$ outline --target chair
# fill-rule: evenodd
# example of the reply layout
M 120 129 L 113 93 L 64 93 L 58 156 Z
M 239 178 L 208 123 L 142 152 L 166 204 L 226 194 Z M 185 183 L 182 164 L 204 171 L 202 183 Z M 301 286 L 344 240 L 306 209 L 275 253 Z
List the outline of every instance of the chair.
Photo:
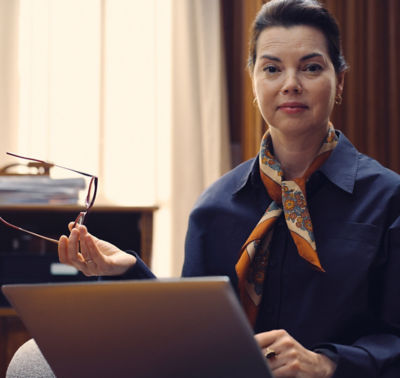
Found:
M 17 350 L 11 360 L 6 373 L 6 378 L 55 378 L 55 375 L 44 357 L 36 343 L 33 339 L 30 339 Z

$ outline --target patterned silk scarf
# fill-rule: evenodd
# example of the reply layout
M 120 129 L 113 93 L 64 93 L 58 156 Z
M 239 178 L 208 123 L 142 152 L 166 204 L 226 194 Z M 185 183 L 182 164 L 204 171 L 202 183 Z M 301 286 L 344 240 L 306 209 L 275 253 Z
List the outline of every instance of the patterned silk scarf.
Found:
M 275 222 L 283 212 L 287 226 L 294 241 L 300 256 L 311 264 L 316 269 L 323 272 L 324 270 L 321 265 L 317 254 L 310 215 L 307 207 L 305 187 L 308 179 L 326 160 L 337 144 L 338 138 L 331 123 L 328 132 L 316 157 L 307 170 L 303 177 L 291 180 L 284 180 L 280 165 L 271 152 L 271 140 L 268 130 L 263 137 L 259 157 L 261 178 L 272 201 L 243 246 L 240 253 L 240 257 L 236 265 L 236 270 L 238 277 L 240 299 L 251 324 L 255 325 L 258 312 L 258 307 L 261 301 L 264 280 L 269 253 L 269 244 L 271 240 Z

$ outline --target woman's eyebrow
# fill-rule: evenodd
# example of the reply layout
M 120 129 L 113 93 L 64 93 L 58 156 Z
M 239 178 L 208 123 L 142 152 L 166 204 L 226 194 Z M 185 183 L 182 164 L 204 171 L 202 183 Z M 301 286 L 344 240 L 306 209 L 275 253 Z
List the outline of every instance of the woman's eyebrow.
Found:
M 316 53 L 311 53 L 304 56 L 300 58 L 300 61 L 304 61 L 309 59 L 317 57 L 322 57 L 323 59 L 323 55 L 320 53 L 318 53 L 314 52 Z M 270 55 L 266 54 L 262 54 L 261 58 L 270 60 L 278 62 L 281 62 L 281 59 L 275 56 Z
M 281 61 L 282 60 L 277 57 L 269 55 L 264 54 L 264 55 L 261 56 L 261 58 L 270 60 L 274 61 L 281 62 Z
M 323 59 L 323 55 L 319 53 L 311 53 L 306 55 L 301 58 L 300 57 L 300 61 L 304 61 L 309 59 L 317 57 L 322 57 Z

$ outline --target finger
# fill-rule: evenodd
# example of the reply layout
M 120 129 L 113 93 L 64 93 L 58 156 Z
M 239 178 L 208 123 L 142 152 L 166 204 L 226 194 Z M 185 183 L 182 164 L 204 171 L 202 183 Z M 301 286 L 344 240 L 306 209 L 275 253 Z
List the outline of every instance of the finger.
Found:
M 291 336 L 284 330 L 274 330 L 265 332 L 255 335 L 255 339 L 260 347 L 263 353 L 267 360 L 268 364 L 272 371 L 279 368 L 286 364 L 287 360 L 287 353 L 293 345 Z
M 80 270 L 84 270 L 86 266 L 84 264 L 84 259 L 79 249 L 79 232 L 77 229 L 73 229 L 71 232 L 68 243 L 67 250 L 67 261 L 74 266 Z
M 60 237 L 58 250 L 59 258 L 60 262 L 66 264 L 71 265 L 79 269 L 80 270 L 84 269 L 84 266 L 71 260 L 68 249 L 69 247 L 69 238 L 64 235 Z
M 270 350 L 263 350 L 263 353 L 266 358 L 268 366 L 270 367 L 271 371 L 274 371 L 282 366 L 284 366 L 286 362 L 286 360 L 284 357 L 284 355 L 279 353 L 274 350 L 274 352 L 273 356 L 269 357 L 268 356 L 270 352 L 268 351 Z M 267 348 L 270 349 L 272 348 Z
M 255 335 L 254 337 L 261 349 L 269 347 L 274 343 L 286 334 L 288 334 L 283 330 L 273 330 L 271 331 L 263 332 Z
M 304 366 L 300 357 L 295 351 L 285 350 L 283 352 L 277 355 L 273 358 L 267 360 L 268 365 L 273 374 L 273 376 L 277 378 L 282 377 L 295 377 L 299 371 L 303 370 Z M 312 375 L 303 375 L 306 376 L 314 376 Z
M 96 264 L 92 259 L 89 258 L 85 260 L 85 268 L 82 272 L 87 276 L 90 276 L 99 275 L 98 270 L 98 268 Z
M 92 241 L 91 235 L 86 232 L 80 239 L 81 247 L 83 255 L 87 268 L 87 272 L 91 275 L 99 275 L 97 262 L 98 262 L 100 253 L 94 244 L 90 242 Z
M 310 352 L 307 350 L 292 337 L 286 332 L 283 332 L 278 339 L 270 346 L 276 353 L 274 358 L 267 359 L 268 364 L 273 372 L 275 377 L 286 376 L 294 376 L 293 372 L 300 367 L 301 361 L 304 360 L 304 353 Z
M 96 244 L 92 236 L 88 233 L 86 233 L 82 238 L 82 243 L 89 259 L 93 260 L 96 264 L 103 262 L 104 258 L 103 254 L 101 253 Z
M 294 374 L 295 369 L 287 366 L 285 365 L 281 365 L 281 366 L 273 368 L 274 367 L 269 366 L 272 373 L 275 378 L 283 378 L 292 377 L 296 376 Z M 268 365 L 270 365 L 269 362 Z
M 58 248 L 58 252 L 59 260 L 61 263 L 68 264 L 67 255 L 68 238 L 64 235 L 62 235 L 59 240 Z
M 278 339 L 288 334 L 287 333 L 286 331 L 282 329 L 273 329 L 275 330 L 265 332 L 257 333 L 254 337 L 259 345 L 264 344 L 266 345 L 271 344 L 277 340 Z
M 99 275 L 98 273 L 98 269 L 96 264 L 93 260 L 89 259 L 85 262 L 86 264 L 86 269 L 84 273 L 87 276 L 95 276 Z
M 268 365 L 270 369 L 273 373 L 275 378 L 282 377 L 287 377 L 293 375 L 288 375 L 286 370 L 290 362 L 294 362 L 291 356 L 291 352 L 287 350 L 279 350 L 280 346 L 273 343 L 271 348 L 273 348 L 275 353 L 274 356 L 266 359 Z M 267 354 L 267 349 L 263 350 L 264 354 Z
M 88 253 L 86 243 L 85 245 L 84 240 L 87 234 L 87 230 L 86 227 L 79 225 L 74 229 L 78 231 L 79 239 L 79 251 L 85 261 L 90 259 L 90 257 Z

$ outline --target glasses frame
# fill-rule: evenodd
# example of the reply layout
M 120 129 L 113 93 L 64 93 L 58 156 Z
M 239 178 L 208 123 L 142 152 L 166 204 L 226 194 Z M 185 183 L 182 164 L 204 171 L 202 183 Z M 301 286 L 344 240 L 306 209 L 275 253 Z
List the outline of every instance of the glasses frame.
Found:
M 72 228 L 74 228 L 79 224 L 83 224 L 85 218 L 88 212 L 93 206 L 96 198 L 98 185 L 98 177 L 84 172 L 51 163 L 41 160 L 33 158 L 21 156 L 13 153 L 7 152 L 8 155 L 27 160 L 40 163 L 50 168 L 52 167 L 56 167 L 77 173 L 78 174 L 83 175 L 90 178 L 87 194 L 85 200 L 85 210 L 80 212 L 75 220 Z M 6 225 L 17 230 L 27 233 L 31 235 L 53 243 L 58 244 L 58 240 L 33 232 L 12 224 L 0 217 L 0 221 Z

